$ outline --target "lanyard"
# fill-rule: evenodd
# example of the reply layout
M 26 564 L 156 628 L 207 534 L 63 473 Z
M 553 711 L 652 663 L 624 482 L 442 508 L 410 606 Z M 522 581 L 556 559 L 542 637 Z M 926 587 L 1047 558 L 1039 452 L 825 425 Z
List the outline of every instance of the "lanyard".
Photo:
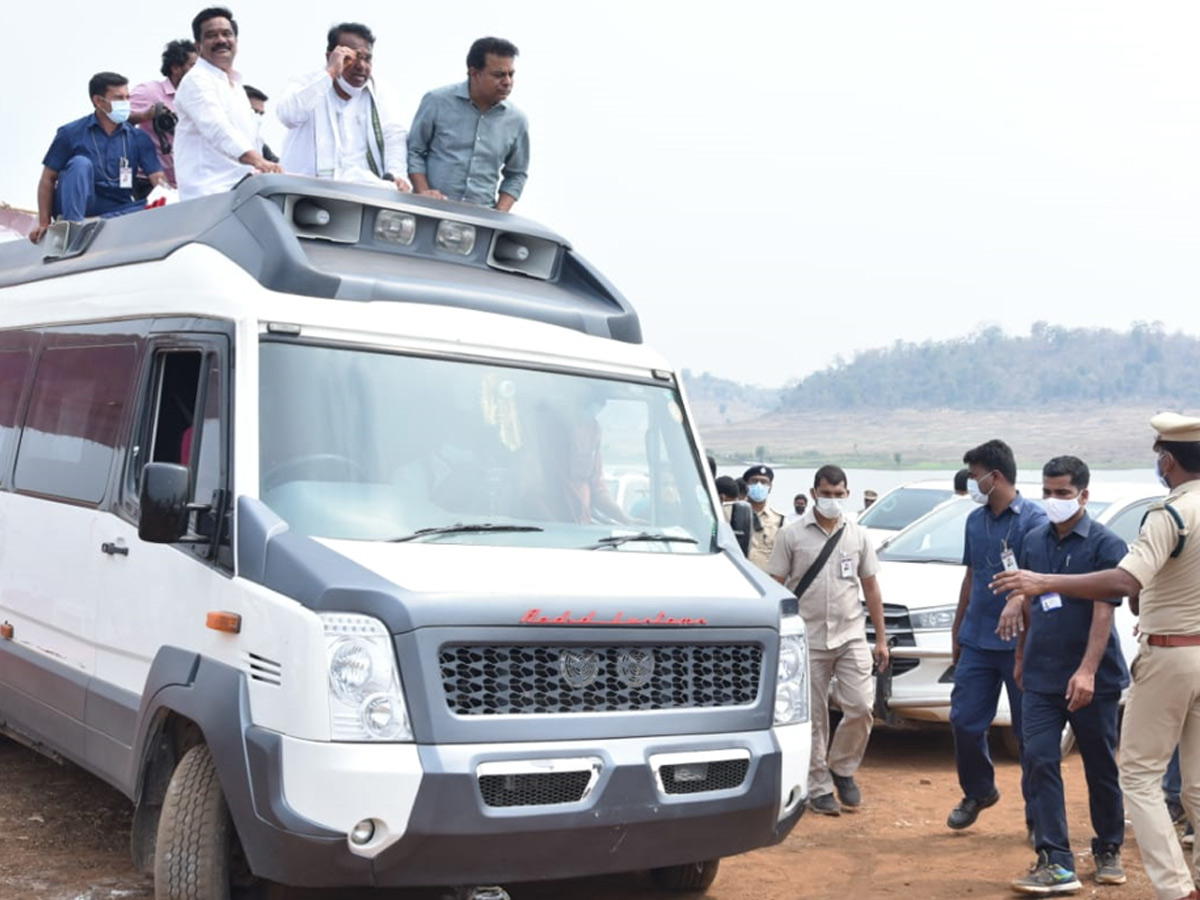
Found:
M 121 127 L 122 147 L 122 154 L 116 178 L 110 178 L 107 168 L 107 155 L 100 152 L 93 129 L 89 128 L 89 133 L 100 167 L 101 173 L 105 180 L 105 184 L 110 186 L 115 181 L 119 185 L 121 165 L 128 165 L 127 132 Z M 106 137 L 106 151 L 108 145 Z

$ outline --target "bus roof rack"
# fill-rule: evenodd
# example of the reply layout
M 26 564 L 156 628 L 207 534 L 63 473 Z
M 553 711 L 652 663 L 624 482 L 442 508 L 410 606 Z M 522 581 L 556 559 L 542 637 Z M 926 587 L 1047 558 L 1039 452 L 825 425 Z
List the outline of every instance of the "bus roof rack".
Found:
M 0 245 L 0 288 L 74 273 L 162 260 L 185 245 L 201 243 L 221 253 L 270 290 L 341 301 L 394 301 L 459 307 L 531 319 L 629 343 L 641 343 L 640 322 L 630 303 L 561 236 L 527 219 L 481 207 L 405 194 L 389 189 L 288 175 L 265 175 L 246 178 L 231 191 L 116 218 L 78 223 L 55 223 L 53 234 L 37 246 L 22 240 Z

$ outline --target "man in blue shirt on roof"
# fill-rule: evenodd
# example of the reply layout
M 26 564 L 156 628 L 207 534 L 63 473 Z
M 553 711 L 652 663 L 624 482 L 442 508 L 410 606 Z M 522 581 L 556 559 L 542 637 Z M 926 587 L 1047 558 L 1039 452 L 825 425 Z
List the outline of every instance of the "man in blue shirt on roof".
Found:
M 996 803 L 1001 796 L 995 786 L 994 769 L 987 747 L 987 731 L 996 714 L 1001 685 L 1007 690 L 1013 729 L 1020 747 L 1022 740 L 1021 694 L 1013 673 L 1015 642 L 995 633 L 1004 603 L 992 593 L 988 583 L 1002 570 L 1015 570 L 1028 532 L 1048 521 L 1042 508 L 1021 496 L 1015 486 L 1017 471 L 1012 449 L 1001 440 L 993 439 L 967 452 L 962 459 L 969 471 L 968 494 L 982 506 L 969 514 L 965 527 L 964 554 L 965 572 L 952 631 L 953 660 L 955 664 L 950 716 L 954 736 L 957 771 L 964 798 L 951 812 L 946 823 L 952 829 L 965 829 L 974 823 L 980 811 Z M 1022 788 L 1026 805 L 1026 823 L 1031 824 L 1029 781 L 1023 765 Z
M 488 37 L 475 40 L 467 56 L 468 80 L 436 89 L 424 95 L 408 135 L 408 169 L 415 193 L 455 200 L 508 211 L 519 198 L 526 180 L 529 161 L 528 123 L 525 115 L 508 101 L 515 74 L 514 61 L 519 52 L 513 44 L 500 38 Z
M 1002 638 L 1018 637 L 1014 675 L 1023 692 L 1024 763 L 1028 775 L 1038 861 L 1031 871 L 1011 882 L 1015 891 L 1034 894 L 1073 892 L 1081 889 L 1069 843 L 1061 770 L 1061 736 L 1065 723 L 1070 722 L 1082 757 L 1094 833 L 1092 848 L 1098 884 L 1123 884 L 1127 880 L 1119 857 L 1124 835 L 1124 808 L 1116 758 L 1120 695 L 1130 680 L 1114 625 L 1114 613 L 1121 597 L 1095 602 L 1051 592 L 1028 598 L 1014 593 L 1001 615 L 997 631 Z M 1043 500 L 1049 521 L 1026 534 L 1020 560 L 1022 569 L 1049 574 L 1082 574 L 1115 568 L 1128 552 L 1126 542 L 1086 513 L 1090 472 L 1084 461 L 1069 455 L 1051 459 L 1043 468 Z
M 89 216 L 111 217 L 143 209 L 144 203 L 133 198 L 134 175 L 141 169 L 153 185 L 167 185 L 154 145 L 145 133 L 128 122 L 131 110 L 128 80 L 115 72 L 99 72 L 90 79 L 89 92 L 94 112 L 59 128 L 43 161 L 44 169 L 37 188 L 38 224 L 28 235 L 34 243 L 39 242 L 55 217 L 80 222 Z

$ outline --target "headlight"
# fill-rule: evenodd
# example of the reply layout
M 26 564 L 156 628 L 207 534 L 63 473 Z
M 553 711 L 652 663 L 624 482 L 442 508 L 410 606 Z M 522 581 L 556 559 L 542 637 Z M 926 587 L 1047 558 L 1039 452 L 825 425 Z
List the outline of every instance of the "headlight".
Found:
M 956 605 L 931 608 L 923 610 L 909 610 L 909 620 L 914 630 L 948 630 L 952 627 L 957 609 Z
M 774 720 L 775 725 L 795 724 L 809 721 L 809 694 L 806 638 L 802 630 L 802 620 L 797 616 L 785 616 L 781 629 L 775 701 Z
M 334 740 L 357 741 L 407 741 L 413 737 L 401 686 L 390 634 L 381 622 L 368 616 L 341 613 L 320 615 L 324 628 L 327 661 L 331 734 Z

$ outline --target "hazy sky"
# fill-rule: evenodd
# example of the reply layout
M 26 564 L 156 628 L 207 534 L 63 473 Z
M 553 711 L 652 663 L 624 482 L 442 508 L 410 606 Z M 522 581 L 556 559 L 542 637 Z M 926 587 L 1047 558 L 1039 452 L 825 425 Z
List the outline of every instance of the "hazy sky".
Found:
M 1200 334 L 1200 10 L 1196 0 L 980 2 L 680 2 L 613 0 L 426 3 L 239 0 L 230 4 L 242 29 L 238 66 L 247 81 L 278 97 L 289 76 L 323 65 L 325 30 L 337 20 L 360 20 L 377 33 L 375 73 L 414 110 L 424 90 L 465 77 L 465 51 L 474 37 L 496 33 L 520 46 L 514 99 L 530 116 L 534 160 L 518 212 L 554 227 L 609 276 L 639 309 L 646 337 L 678 366 L 774 387 L 863 348 L 965 335 L 988 323 L 1025 334 L 1033 321 L 1126 328 L 1135 320 L 1161 320 L 1168 329 Z M 4 146 L 0 200 L 33 208 L 41 160 L 57 126 L 90 111 L 86 82 L 96 70 L 115 69 L 135 83 L 157 77 L 164 42 L 190 35 L 190 19 L 204 4 L 59 2 L 2 5 L 0 27 L 10 42 L 0 60 Z M 283 131 L 275 121 L 267 137 L 278 148 Z

